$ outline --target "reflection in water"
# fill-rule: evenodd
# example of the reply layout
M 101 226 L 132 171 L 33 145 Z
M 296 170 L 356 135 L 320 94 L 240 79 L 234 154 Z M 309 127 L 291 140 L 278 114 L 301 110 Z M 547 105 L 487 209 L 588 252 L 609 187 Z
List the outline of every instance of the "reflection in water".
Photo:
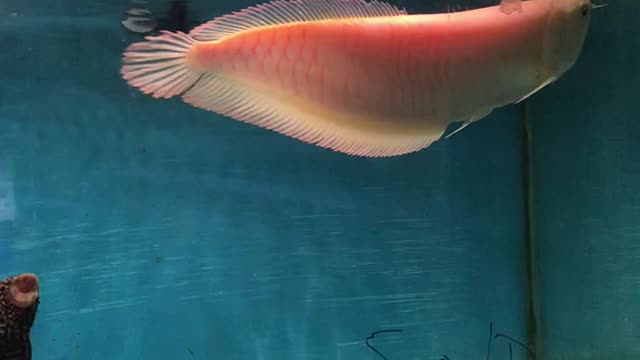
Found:
M 165 16 L 156 17 L 151 11 L 144 7 L 145 2 L 140 1 L 136 1 L 134 6 L 125 11 L 127 18 L 121 22 L 123 26 L 133 33 L 149 34 L 157 30 L 177 31 L 188 32 L 191 25 L 187 24 L 188 2 L 185 0 L 173 0 Z

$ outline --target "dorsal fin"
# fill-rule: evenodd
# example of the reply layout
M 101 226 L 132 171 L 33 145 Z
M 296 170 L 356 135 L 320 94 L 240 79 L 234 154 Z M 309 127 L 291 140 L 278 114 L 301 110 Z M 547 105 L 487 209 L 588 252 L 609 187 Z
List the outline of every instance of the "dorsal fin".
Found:
M 365 18 L 395 16 L 407 15 L 406 11 L 384 2 L 373 0 L 368 2 L 364 0 L 276 0 L 216 18 L 193 29 L 189 34 L 194 39 L 200 41 L 217 41 L 240 32 L 258 27 L 280 25 L 297 22 L 303 22 L 327 20 Z

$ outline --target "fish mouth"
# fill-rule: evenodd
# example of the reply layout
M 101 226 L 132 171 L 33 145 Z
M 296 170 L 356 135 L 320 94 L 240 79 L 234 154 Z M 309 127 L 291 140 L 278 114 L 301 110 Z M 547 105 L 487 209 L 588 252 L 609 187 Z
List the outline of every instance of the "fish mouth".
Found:
M 8 287 L 9 289 L 9 298 L 14 305 L 20 308 L 26 308 L 32 306 L 39 298 L 39 282 L 38 277 L 34 274 L 22 274 L 16 276 L 11 279 Z

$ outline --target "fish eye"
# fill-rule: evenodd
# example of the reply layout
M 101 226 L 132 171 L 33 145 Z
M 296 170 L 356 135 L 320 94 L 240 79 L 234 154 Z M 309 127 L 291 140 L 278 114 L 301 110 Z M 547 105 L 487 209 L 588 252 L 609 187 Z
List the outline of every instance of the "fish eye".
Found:
M 583 17 L 587 16 L 588 15 L 590 10 L 590 6 L 587 4 L 582 4 L 580 8 L 581 13 Z

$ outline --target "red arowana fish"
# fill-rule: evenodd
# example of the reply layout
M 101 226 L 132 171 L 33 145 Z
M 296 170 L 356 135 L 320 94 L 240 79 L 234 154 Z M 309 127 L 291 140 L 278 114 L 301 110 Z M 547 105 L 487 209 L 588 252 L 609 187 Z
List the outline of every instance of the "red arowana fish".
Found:
M 217 18 L 193 29 L 189 34 L 165 32 L 129 46 L 124 55 L 121 72 L 129 84 L 156 98 L 180 96 L 186 103 L 326 148 L 353 155 L 372 157 L 396 156 L 421 150 L 441 138 L 450 124 L 462 121 L 461 128 L 490 114 L 495 108 L 521 101 L 557 79 L 573 66 L 582 48 L 587 31 L 592 5 L 590 0 L 503 0 L 502 5 L 453 13 L 408 15 L 405 11 L 380 1 L 348 0 L 278 0 Z
M 0 360 L 31 360 L 32 356 L 30 336 L 30 332 L 36 317 L 39 301 L 39 280 L 34 274 L 22 274 L 0 281 Z

